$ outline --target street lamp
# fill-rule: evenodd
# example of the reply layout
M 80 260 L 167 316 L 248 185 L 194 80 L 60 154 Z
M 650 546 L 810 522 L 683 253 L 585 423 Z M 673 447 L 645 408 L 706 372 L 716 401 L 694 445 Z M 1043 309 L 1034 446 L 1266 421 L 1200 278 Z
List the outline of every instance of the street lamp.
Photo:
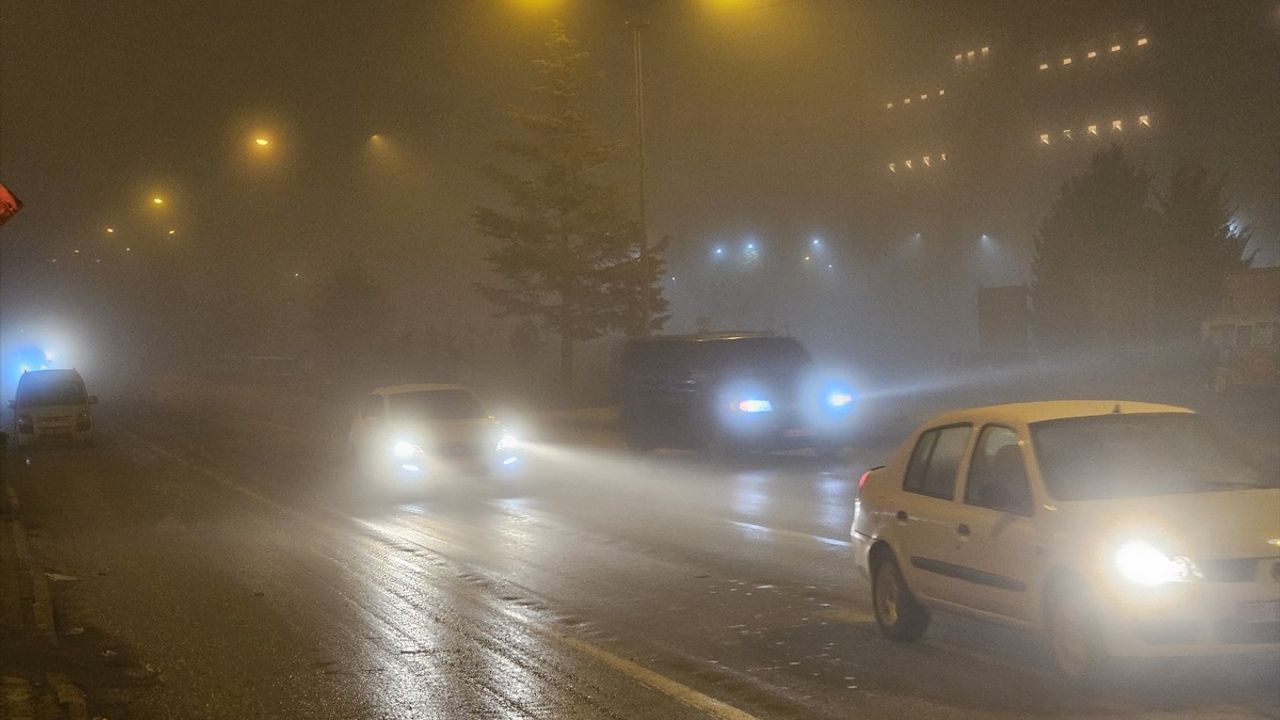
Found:
M 648 22 L 640 18 L 633 18 L 625 23 L 632 31 L 634 67 L 636 130 L 639 161 L 639 200 L 638 239 L 639 249 L 638 260 L 642 279 L 647 280 L 650 260 L 650 251 L 647 235 L 647 209 L 646 194 L 647 174 L 645 150 L 643 75 L 643 62 L 641 36 L 641 30 L 648 27 Z M 651 302 L 649 286 L 645 283 L 641 288 L 640 298 L 641 336 L 650 335 Z

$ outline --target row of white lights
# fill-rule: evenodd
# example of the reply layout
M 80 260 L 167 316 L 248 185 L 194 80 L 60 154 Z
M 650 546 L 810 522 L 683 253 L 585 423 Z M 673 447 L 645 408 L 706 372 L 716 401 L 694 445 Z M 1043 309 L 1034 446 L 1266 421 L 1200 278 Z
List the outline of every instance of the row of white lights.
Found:
M 927 101 L 930 97 L 930 93 L 923 93 L 918 96 L 919 102 Z M 908 106 L 912 104 L 913 98 L 911 97 L 906 97 L 900 102 L 904 106 Z M 941 98 L 946 94 L 944 89 L 938 89 L 934 97 Z M 895 102 L 891 101 L 886 103 L 886 109 L 891 110 L 895 108 Z
M 947 162 L 947 155 L 944 151 L 936 156 L 928 155 L 923 156 L 918 159 L 913 158 L 905 160 L 901 162 L 888 162 L 889 172 L 897 174 L 900 168 L 909 171 L 915 170 L 917 165 L 922 169 L 932 168 L 936 164 Z
M 971 63 L 975 61 L 979 56 L 984 59 L 988 57 L 990 53 L 990 46 L 984 46 L 976 50 L 969 50 L 965 52 L 955 53 L 954 60 L 957 65 L 963 64 L 966 60 Z
M 1081 134 L 1087 137 L 1095 137 L 1100 136 L 1101 126 L 1097 124 L 1087 124 Z M 1039 144 L 1047 146 L 1053 144 L 1055 133 L 1042 132 L 1038 134 Z M 1140 128 L 1151 128 L 1151 116 L 1147 114 L 1137 115 L 1136 126 Z M 1111 133 L 1124 133 L 1124 121 L 1120 119 L 1113 119 L 1109 125 Z M 1070 141 L 1075 139 L 1075 130 L 1071 128 L 1066 128 L 1057 136 L 1064 141 Z
M 1138 37 L 1133 45 L 1138 48 L 1143 48 L 1149 45 L 1149 38 L 1145 37 Z M 1074 56 L 1064 56 L 1060 61 L 1060 66 L 1064 67 L 1073 65 L 1075 61 Z M 1085 60 L 1092 60 L 1097 58 L 1101 53 L 1097 50 L 1088 50 L 1084 56 Z M 1123 44 L 1112 44 L 1109 48 L 1109 52 L 1113 54 L 1120 53 L 1123 49 Z M 1041 61 L 1038 66 L 1039 71 L 1046 71 L 1050 69 L 1053 64 L 1046 61 Z

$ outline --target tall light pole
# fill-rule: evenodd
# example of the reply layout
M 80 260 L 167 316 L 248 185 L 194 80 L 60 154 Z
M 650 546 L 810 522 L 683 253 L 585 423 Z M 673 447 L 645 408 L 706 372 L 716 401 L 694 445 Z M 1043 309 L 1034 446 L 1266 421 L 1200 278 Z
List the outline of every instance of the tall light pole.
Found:
M 638 259 L 642 283 L 640 287 L 640 314 L 641 318 L 640 335 L 645 336 L 650 334 L 651 305 L 650 290 L 648 285 L 650 256 L 650 249 L 647 236 L 647 211 L 646 194 L 647 174 L 645 148 L 644 96 L 643 91 L 643 66 L 641 30 L 648 27 L 648 22 L 640 18 L 633 18 L 627 22 L 627 27 L 632 29 L 634 65 L 636 127 L 639 162 L 639 220 Z

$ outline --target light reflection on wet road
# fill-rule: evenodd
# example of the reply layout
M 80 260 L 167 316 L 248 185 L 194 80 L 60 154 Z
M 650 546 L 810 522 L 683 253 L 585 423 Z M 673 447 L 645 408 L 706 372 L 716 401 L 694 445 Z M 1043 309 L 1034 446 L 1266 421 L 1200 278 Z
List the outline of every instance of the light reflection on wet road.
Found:
M 846 541 L 856 485 L 854 468 L 882 462 L 885 450 L 855 449 L 848 466 L 832 467 L 799 455 L 766 458 L 734 470 L 686 453 L 632 457 L 607 443 L 534 445 L 523 476 L 443 482 L 402 503 L 363 497 L 336 481 L 332 448 L 300 427 L 275 433 L 218 416 L 216 410 L 136 405 L 108 413 L 100 446 L 84 452 L 40 452 L 18 488 L 38 530 L 34 549 L 48 567 L 79 579 L 56 587 L 61 625 L 95 628 L 85 636 L 159 669 L 150 682 L 128 682 L 107 673 L 102 682 L 117 717 L 901 717 L 1127 716 L 1155 711 L 1170 717 L 1280 715 L 1279 658 L 1132 668 L 1114 685 L 1084 698 L 1055 683 L 1031 640 L 1000 629 L 942 618 L 920 646 L 898 647 L 881 640 L 869 618 L 863 584 L 854 576 Z

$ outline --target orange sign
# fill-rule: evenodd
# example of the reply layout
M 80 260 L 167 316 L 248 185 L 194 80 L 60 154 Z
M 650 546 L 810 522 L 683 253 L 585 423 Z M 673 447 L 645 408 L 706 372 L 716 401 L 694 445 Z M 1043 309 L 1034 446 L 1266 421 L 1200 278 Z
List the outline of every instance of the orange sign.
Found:
M 2 183 L 0 183 L 0 226 L 8 220 L 22 208 L 22 202 Z

